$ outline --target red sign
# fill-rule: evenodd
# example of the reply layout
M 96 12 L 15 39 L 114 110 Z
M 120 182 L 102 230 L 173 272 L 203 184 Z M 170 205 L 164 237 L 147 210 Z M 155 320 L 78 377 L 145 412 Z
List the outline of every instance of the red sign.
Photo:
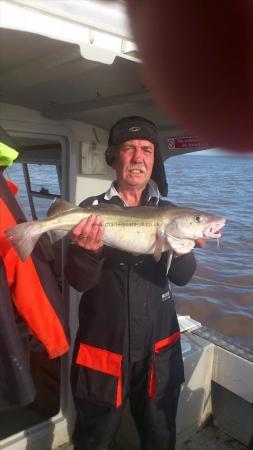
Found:
M 205 142 L 198 138 L 192 137 L 178 137 L 176 138 L 169 138 L 168 141 L 168 149 L 171 150 L 177 149 L 192 148 L 199 148 L 203 149 L 206 148 L 210 148 L 210 146 Z

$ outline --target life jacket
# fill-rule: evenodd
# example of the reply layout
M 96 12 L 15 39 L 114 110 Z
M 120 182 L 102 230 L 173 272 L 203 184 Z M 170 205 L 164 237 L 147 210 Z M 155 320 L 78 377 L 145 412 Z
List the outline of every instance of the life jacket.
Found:
M 15 189 L 12 184 L 11 190 L 2 174 L 0 174 L 0 254 L 5 266 L 7 281 L 9 287 L 12 300 L 16 308 L 26 325 L 30 333 L 34 335 L 44 346 L 48 354 L 49 358 L 59 357 L 69 350 L 69 345 L 67 337 L 67 328 L 64 322 L 64 317 L 62 300 L 60 292 L 55 279 L 48 262 L 45 258 L 39 244 L 36 248 L 32 255 L 26 261 L 22 261 L 16 253 L 5 236 L 4 230 L 19 223 L 24 222 L 26 219 L 15 198 L 12 193 Z

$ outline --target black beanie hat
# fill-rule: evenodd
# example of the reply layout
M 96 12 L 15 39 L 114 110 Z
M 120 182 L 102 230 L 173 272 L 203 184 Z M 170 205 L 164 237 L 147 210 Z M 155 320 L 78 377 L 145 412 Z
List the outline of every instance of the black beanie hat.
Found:
M 155 153 L 154 164 L 151 177 L 156 183 L 162 196 L 167 196 L 168 188 L 164 166 L 159 147 L 159 140 L 157 127 L 153 122 L 140 116 L 129 116 L 121 119 L 114 124 L 110 130 L 108 141 L 108 148 L 106 151 L 105 156 L 107 164 L 111 166 L 115 158 L 116 147 L 120 144 L 126 141 L 136 139 L 142 139 L 147 140 L 153 143 L 155 147 Z

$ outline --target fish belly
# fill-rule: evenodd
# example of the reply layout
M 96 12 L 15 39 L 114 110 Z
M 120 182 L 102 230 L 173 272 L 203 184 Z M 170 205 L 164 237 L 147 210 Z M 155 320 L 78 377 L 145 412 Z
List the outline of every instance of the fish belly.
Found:
M 148 227 L 122 226 L 116 227 L 110 226 L 112 227 L 106 227 L 103 241 L 105 244 L 124 251 L 132 253 L 145 254 L 149 254 L 154 252 L 156 237 L 156 231 L 152 229 L 148 230 L 146 228 Z

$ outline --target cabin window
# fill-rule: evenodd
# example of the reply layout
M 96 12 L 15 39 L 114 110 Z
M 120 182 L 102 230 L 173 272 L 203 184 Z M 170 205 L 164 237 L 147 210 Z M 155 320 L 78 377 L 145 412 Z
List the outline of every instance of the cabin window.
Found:
M 12 167 L 8 168 L 6 172 L 12 181 L 18 186 L 19 190 L 17 197 L 18 201 L 28 220 L 35 219 L 41 219 L 46 217 L 47 211 L 50 205 L 55 198 L 61 196 L 61 175 L 60 166 L 55 164 L 14 163 Z

